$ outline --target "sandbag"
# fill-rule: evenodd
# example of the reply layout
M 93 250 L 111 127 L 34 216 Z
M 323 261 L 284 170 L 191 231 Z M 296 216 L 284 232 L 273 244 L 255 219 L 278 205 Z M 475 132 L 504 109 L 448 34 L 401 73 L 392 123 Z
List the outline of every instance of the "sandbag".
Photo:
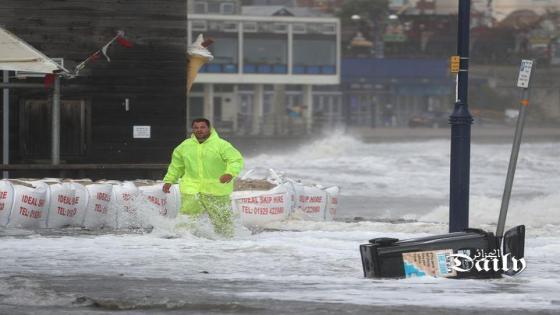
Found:
M 116 209 L 117 228 L 132 228 L 140 227 L 143 225 L 138 215 L 137 203 L 140 192 L 133 182 L 129 181 L 126 181 L 113 186 L 113 194 L 112 205 Z
M 14 199 L 14 190 L 12 184 L 7 180 L 0 180 L 0 226 L 6 226 L 9 220 Z
M 74 201 L 74 205 L 76 209 L 76 214 L 71 222 L 71 226 L 83 226 L 85 219 L 89 197 L 88 191 L 85 185 L 89 185 L 93 183 L 90 181 L 85 182 L 83 181 L 73 181 L 69 183 L 75 194 Z
M 301 205 L 299 196 L 303 194 L 304 192 L 304 186 L 302 183 L 288 178 L 286 181 L 287 186 L 290 190 L 290 216 L 294 213 L 299 209 Z
M 167 197 L 168 202 L 167 215 L 170 218 L 176 218 L 181 208 L 181 196 L 180 189 L 178 184 L 174 184 L 171 188 L 170 193 Z
M 261 226 L 269 222 L 285 220 L 290 212 L 290 200 L 291 198 L 290 191 L 285 183 L 267 191 L 241 191 L 233 192 L 231 196 L 233 210 L 240 215 L 242 223 L 246 226 Z
M 48 205 L 48 195 L 47 193 L 48 185 L 43 183 L 31 186 L 16 184 L 12 184 L 14 191 L 14 197 L 8 224 L 6 225 L 9 227 L 22 228 L 42 228 L 46 227 L 46 221 Z
M 180 194 L 178 191 L 178 185 L 172 185 L 169 193 L 163 193 L 163 183 L 153 184 L 146 186 L 141 186 L 136 183 L 142 195 L 145 199 L 148 204 L 156 208 L 159 215 L 172 218 L 176 217 L 180 207 Z
M 325 213 L 327 201 L 327 193 L 323 190 L 317 187 L 311 186 L 303 186 L 303 190 L 297 197 L 298 204 L 297 211 L 302 215 L 305 220 L 321 221 L 325 219 Z
M 87 204 L 85 211 L 84 219 L 82 225 L 83 226 L 89 229 L 93 229 L 100 228 L 104 226 L 112 227 L 116 227 L 116 221 L 114 217 L 110 215 L 109 209 L 109 205 L 111 201 L 113 187 L 111 184 L 101 183 L 94 183 L 90 184 L 86 184 L 85 187 L 87 191 Z
M 25 182 L 33 187 L 41 188 L 45 190 L 45 204 L 43 210 L 43 214 L 40 220 L 39 227 L 42 228 L 47 228 L 47 223 L 49 212 L 49 208 L 51 200 L 51 197 L 49 184 L 52 184 L 60 182 L 58 179 L 52 178 L 47 178 L 48 182 L 44 182 L 43 180 L 29 180 Z
M 46 228 L 59 228 L 71 225 L 77 213 L 76 207 L 75 192 L 70 183 L 56 183 L 54 184 L 47 184 L 47 194 L 49 194 L 49 198 L 48 214 L 46 222 Z
M 325 215 L 325 220 L 334 220 L 336 216 L 337 207 L 338 205 L 338 196 L 340 191 L 339 187 L 335 186 L 334 186 L 324 189 L 327 194 L 327 201 Z

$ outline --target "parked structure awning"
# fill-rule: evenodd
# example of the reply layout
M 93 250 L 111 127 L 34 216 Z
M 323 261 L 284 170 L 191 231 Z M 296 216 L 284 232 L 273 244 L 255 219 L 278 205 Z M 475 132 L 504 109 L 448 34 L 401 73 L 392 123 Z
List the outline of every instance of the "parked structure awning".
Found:
M 67 72 L 68 71 L 51 59 L 15 35 L 1 27 L 0 28 L 0 70 L 23 71 L 42 73 Z

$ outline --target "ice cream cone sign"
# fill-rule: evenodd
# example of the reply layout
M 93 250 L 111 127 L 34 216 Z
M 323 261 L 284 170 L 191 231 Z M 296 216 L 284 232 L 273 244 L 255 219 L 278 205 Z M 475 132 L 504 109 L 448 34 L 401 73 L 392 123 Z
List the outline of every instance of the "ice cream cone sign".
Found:
M 207 48 L 209 46 L 213 43 L 213 39 L 206 39 L 206 41 L 201 33 L 197 38 L 192 44 L 188 46 L 187 53 L 187 93 L 189 93 L 191 89 L 193 83 L 201 67 L 205 64 L 214 59 L 211 53 Z

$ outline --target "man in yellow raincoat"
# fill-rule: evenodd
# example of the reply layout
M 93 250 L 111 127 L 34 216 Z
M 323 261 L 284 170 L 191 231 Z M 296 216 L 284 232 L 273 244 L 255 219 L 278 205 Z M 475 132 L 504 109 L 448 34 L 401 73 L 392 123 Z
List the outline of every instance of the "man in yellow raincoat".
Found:
M 233 227 L 230 196 L 233 190 L 233 178 L 239 174 L 243 166 L 243 158 L 240 152 L 228 142 L 220 138 L 218 134 L 206 118 L 194 119 L 192 123 L 193 134 L 174 149 L 171 162 L 164 178 L 163 192 L 168 193 L 173 183 L 179 183 L 182 200 L 181 213 L 189 215 L 196 219 L 205 212 L 207 212 L 216 232 L 221 235 L 229 237 L 233 236 Z

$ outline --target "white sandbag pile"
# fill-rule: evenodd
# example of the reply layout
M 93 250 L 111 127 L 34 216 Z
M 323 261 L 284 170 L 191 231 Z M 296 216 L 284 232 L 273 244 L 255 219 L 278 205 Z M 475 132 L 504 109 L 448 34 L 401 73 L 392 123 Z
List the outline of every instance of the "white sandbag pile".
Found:
M 180 208 L 180 194 L 178 185 L 172 185 L 169 195 L 163 192 L 163 183 L 159 182 L 144 180 L 146 181 L 138 181 L 112 182 L 113 201 L 116 211 L 116 228 L 147 227 L 150 225 L 150 218 L 154 216 L 160 216 L 172 218 L 176 217 Z
M 44 178 L 40 180 L 23 179 L 17 180 L 0 180 L 0 226 L 35 229 L 41 228 L 83 227 L 88 229 L 111 228 L 147 228 L 158 218 L 176 218 L 181 207 L 181 196 L 178 185 L 173 185 L 169 194 L 162 191 L 163 183 L 149 180 L 123 181 L 108 180 L 95 182 L 88 179 L 78 180 Z M 336 186 L 325 188 L 318 185 L 307 185 L 298 181 L 279 175 L 273 170 L 265 170 L 265 175 L 257 173 L 263 169 L 249 171 L 243 178 L 237 180 L 231 199 L 233 209 L 240 217 L 245 226 L 264 226 L 271 222 L 277 222 L 289 219 L 297 219 L 319 221 L 335 219 L 339 190 Z
M 324 188 L 318 185 L 307 185 L 292 179 L 278 175 L 274 170 L 270 169 L 263 174 L 263 169 L 249 170 L 245 175 L 236 182 L 235 190 L 232 195 L 232 205 L 234 212 L 239 214 L 244 225 L 249 226 L 263 226 L 270 222 L 275 222 L 290 219 L 298 219 L 320 221 L 335 219 L 339 187 L 335 186 Z
M 173 185 L 170 195 L 162 192 L 162 182 L 134 182 L 75 180 L 44 179 L 40 180 L 0 180 L 0 226 L 31 229 L 40 228 L 59 228 L 68 226 L 83 227 L 90 229 L 109 228 L 148 227 L 150 216 L 154 215 L 172 218 L 176 216 L 180 208 L 180 194 L 177 185 Z

